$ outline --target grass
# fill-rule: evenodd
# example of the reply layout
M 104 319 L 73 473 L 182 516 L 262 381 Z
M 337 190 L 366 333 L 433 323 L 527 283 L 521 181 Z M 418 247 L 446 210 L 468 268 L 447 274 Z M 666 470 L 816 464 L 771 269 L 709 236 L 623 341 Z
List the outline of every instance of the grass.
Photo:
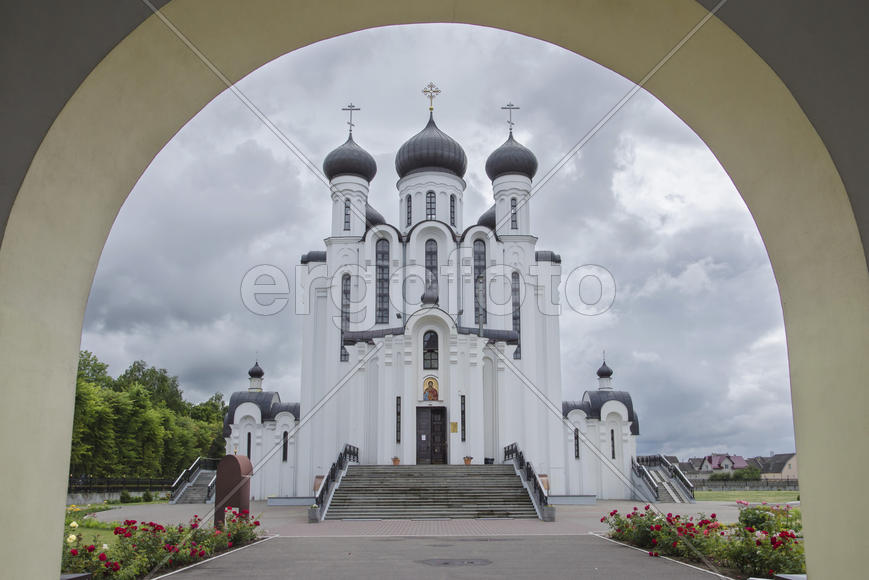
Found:
M 799 491 L 786 491 L 764 490 L 747 491 L 743 490 L 725 491 L 702 491 L 698 490 L 694 493 L 696 501 L 734 501 L 741 500 L 756 503 L 766 502 L 771 503 L 783 503 L 797 501 L 799 495 Z

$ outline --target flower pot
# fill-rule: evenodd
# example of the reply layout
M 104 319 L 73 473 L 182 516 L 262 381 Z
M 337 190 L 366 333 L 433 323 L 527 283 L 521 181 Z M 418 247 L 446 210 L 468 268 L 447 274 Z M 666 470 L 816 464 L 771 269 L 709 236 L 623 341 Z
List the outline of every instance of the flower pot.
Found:
M 471 457 L 464 457 L 464 461 L 465 465 L 470 465 L 473 458 Z
M 393 457 L 392 460 L 394 466 L 398 466 L 400 463 L 400 459 L 397 457 Z

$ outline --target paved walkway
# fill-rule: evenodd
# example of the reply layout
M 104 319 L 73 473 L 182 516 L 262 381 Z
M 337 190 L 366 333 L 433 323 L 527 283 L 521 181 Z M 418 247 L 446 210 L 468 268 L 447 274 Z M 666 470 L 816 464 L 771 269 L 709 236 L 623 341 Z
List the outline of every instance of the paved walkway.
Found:
M 407 579 L 480 578 L 615 579 L 640 577 L 653 580 L 697 580 L 715 578 L 713 574 L 662 558 L 652 559 L 644 552 L 617 544 L 592 534 L 604 530 L 599 518 L 613 509 L 624 512 L 643 507 L 642 503 L 623 501 L 603 501 L 591 506 L 557 506 L 557 522 L 547 523 L 537 520 L 417 520 L 327 521 L 316 524 L 307 523 L 307 507 L 267 506 L 265 502 L 252 502 L 251 511 L 261 521 L 264 532 L 272 537 L 263 542 L 235 550 L 169 576 L 174 580 L 205 578 L 220 580 L 252 575 L 258 578 L 352 578 Z M 170 524 L 187 522 L 193 515 L 209 516 L 213 507 L 205 505 L 134 504 L 96 514 L 103 521 L 134 519 Z M 715 513 L 723 521 L 736 521 L 738 509 L 734 502 L 699 502 L 692 505 L 661 504 L 658 508 L 685 516 Z

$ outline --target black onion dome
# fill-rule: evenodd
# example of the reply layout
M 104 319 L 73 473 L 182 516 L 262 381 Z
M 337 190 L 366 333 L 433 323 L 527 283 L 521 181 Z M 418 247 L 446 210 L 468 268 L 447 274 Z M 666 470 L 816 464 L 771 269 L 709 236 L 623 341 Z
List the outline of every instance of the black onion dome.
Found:
M 489 156 L 486 162 L 485 169 L 488 176 L 493 181 L 499 176 L 507 174 L 521 174 L 533 179 L 539 165 L 535 156 L 530 150 L 514 140 L 512 130 L 507 140 Z
M 425 128 L 402 145 L 396 156 L 395 165 L 400 179 L 413 172 L 426 169 L 445 170 L 456 175 L 460 178 L 464 176 L 467 165 L 467 157 L 461 146 L 454 140 L 437 127 L 433 119 L 433 113 L 430 118 Z
M 323 172 L 330 181 L 337 175 L 356 175 L 362 177 L 370 182 L 376 174 L 377 169 L 375 159 L 357 144 L 350 135 L 345 143 L 332 151 L 327 155 L 323 163 Z
M 263 378 L 264 374 L 264 370 L 259 366 L 257 361 L 253 367 L 249 371 L 249 377 L 254 378 Z
M 496 209 L 494 204 L 481 215 L 477 222 L 477 225 L 484 226 L 494 230 L 496 226 Z
M 604 361 L 600 368 L 598 370 L 596 375 L 600 378 L 609 378 L 613 376 L 613 371 Z

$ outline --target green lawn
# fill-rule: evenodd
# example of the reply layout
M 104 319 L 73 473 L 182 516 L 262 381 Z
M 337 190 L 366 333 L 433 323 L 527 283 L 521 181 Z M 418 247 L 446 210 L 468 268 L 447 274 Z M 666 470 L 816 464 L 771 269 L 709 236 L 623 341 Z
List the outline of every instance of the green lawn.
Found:
M 799 493 L 799 491 L 779 491 L 772 490 L 768 491 L 695 491 L 695 499 L 699 501 L 734 501 L 741 500 L 756 503 L 766 502 L 771 503 L 781 503 L 797 501 Z
M 112 545 L 116 541 L 116 537 L 111 529 L 88 528 L 80 527 L 75 532 L 82 535 L 82 542 L 86 545 L 93 544 L 100 548 L 104 544 Z

